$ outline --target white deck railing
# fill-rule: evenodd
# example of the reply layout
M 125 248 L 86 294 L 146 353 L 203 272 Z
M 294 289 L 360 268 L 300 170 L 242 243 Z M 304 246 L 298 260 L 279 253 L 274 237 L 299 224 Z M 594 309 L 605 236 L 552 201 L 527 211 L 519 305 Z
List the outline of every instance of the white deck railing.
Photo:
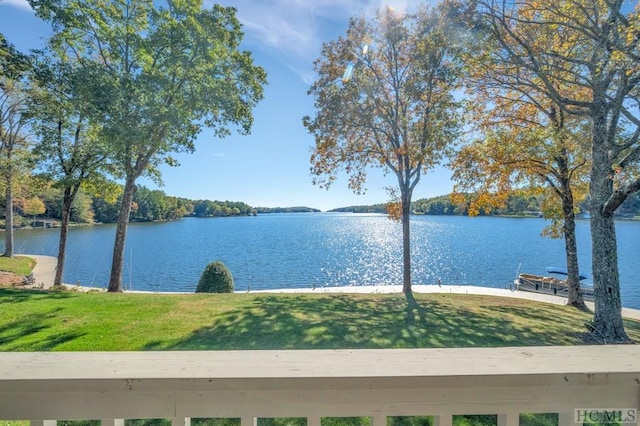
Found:
M 181 425 L 188 424 L 190 418 L 241 418 L 242 425 L 252 425 L 258 417 L 306 417 L 309 425 L 319 425 L 322 417 L 370 416 L 374 426 L 385 425 L 388 416 L 434 415 L 436 426 L 452 425 L 452 414 L 497 414 L 499 425 L 518 425 L 520 413 L 557 413 L 561 425 L 573 425 L 575 409 L 638 409 L 640 402 L 640 345 L 617 346 L 537 347 L 458 349 L 362 350 L 146 352 L 0 353 L 0 420 L 31 420 L 33 425 L 47 425 L 58 420 L 83 419 L 101 419 L 103 424 L 118 425 L 122 419 L 169 418 Z

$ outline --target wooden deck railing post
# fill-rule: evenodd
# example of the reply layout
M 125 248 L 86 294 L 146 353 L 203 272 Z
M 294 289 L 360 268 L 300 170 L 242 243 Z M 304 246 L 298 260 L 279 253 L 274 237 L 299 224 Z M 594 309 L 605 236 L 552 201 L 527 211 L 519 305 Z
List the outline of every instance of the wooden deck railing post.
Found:
M 172 426 L 191 426 L 191 418 L 188 418 L 180 417 L 178 418 L 172 418 L 171 420 Z

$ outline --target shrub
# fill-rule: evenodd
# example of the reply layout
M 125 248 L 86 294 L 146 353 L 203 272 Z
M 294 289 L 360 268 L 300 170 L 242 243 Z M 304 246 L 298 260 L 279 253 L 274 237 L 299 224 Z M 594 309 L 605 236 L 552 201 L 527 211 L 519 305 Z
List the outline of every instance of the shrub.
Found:
M 207 265 L 201 276 L 196 289 L 196 293 L 232 293 L 234 290 L 234 284 L 232 275 L 228 268 L 220 261 L 216 261 Z

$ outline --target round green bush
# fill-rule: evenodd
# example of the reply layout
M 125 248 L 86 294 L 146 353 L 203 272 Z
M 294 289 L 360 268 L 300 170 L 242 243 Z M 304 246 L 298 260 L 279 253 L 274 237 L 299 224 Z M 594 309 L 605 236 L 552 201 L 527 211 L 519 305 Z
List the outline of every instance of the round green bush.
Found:
M 196 293 L 233 293 L 234 289 L 234 284 L 232 275 L 228 268 L 220 261 L 216 261 L 207 265 L 205 269 L 202 273 L 196 289 Z

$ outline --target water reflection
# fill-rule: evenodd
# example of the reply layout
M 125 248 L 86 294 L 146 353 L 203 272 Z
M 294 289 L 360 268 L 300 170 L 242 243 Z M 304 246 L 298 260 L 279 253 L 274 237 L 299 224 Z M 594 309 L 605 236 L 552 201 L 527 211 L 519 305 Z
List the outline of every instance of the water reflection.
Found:
M 255 217 L 208 219 L 191 218 L 169 223 L 135 224 L 130 225 L 125 254 L 124 284 L 128 289 L 160 291 L 194 291 L 200 274 L 208 262 L 220 260 L 228 265 L 234 276 L 237 290 L 295 287 L 401 284 L 402 280 L 402 244 L 401 225 L 381 215 L 339 214 L 274 214 Z M 479 218 L 414 216 L 411 225 L 413 282 L 417 284 L 470 284 L 499 287 L 509 286 L 520 267 L 522 271 L 543 274 L 545 266 L 565 264 L 563 241 L 539 237 L 545 222 L 540 219 Z M 70 233 L 65 282 L 96 286 L 107 286 L 115 229 L 111 224 L 73 228 Z M 640 222 L 621 222 L 617 224 L 622 295 L 624 305 L 640 307 L 640 296 L 636 286 L 640 279 L 637 261 L 640 254 Z M 58 230 L 16 231 L 16 246 L 19 252 L 50 255 L 56 255 Z M 580 263 L 583 271 L 589 273 L 591 252 L 588 221 L 580 221 L 577 228 Z

